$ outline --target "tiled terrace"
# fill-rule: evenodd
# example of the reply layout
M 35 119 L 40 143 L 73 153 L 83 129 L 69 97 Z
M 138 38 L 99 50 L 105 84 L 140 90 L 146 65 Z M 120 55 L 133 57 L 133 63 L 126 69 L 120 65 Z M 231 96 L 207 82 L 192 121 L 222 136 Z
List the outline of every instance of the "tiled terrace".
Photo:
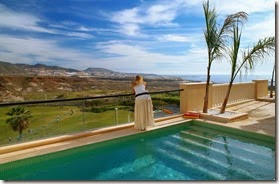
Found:
M 91 132 L 83 133 L 83 135 L 69 135 L 61 136 L 57 138 L 53 138 L 46 140 L 36 141 L 37 145 L 35 146 L 30 146 L 30 143 L 22 144 L 17 147 L 21 148 L 16 151 L 12 151 L 4 153 L 5 149 L 0 148 L 0 163 L 3 163 L 11 161 L 43 154 L 54 152 L 71 148 L 102 141 L 128 135 L 136 134 L 141 132 L 134 129 L 133 127 L 133 123 L 131 123 L 112 128 L 107 128 L 103 130 L 99 130 Z M 244 120 L 231 123 L 221 123 L 203 120 L 209 123 L 219 124 L 219 125 L 232 127 L 248 131 L 255 132 L 268 135 L 275 137 L 276 133 L 275 108 L 275 102 L 253 101 L 248 102 L 228 108 L 228 110 L 232 110 L 249 113 L 249 119 Z M 157 120 L 156 126 L 150 129 L 162 128 L 161 127 L 183 122 L 188 121 L 180 116 L 177 116 L 171 119 Z M 10 148 L 14 149 L 17 146 L 11 146 Z M 41 142 L 44 145 L 38 146 Z M 60 141 L 53 141 L 57 139 Z
M 246 131 L 255 132 L 268 135 L 275 137 L 276 135 L 276 124 L 275 109 L 275 105 L 277 105 L 273 102 L 257 101 L 252 101 L 242 104 L 233 106 L 226 109 L 227 110 L 237 111 L 242 112 L 248 113 L 249 117 L 248 119 L 243 120 L 231 123 L 230 123 L 223 124 L 225 123 L 210 122 L 217 124 L 230 127 L 241 129 Z

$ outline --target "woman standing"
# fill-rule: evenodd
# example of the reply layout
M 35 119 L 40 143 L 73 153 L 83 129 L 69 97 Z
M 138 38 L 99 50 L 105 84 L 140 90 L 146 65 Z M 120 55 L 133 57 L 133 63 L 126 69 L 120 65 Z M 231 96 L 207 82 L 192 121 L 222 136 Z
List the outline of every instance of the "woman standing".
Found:
M 153 106 L 151 97 L 147 90 L 145 89 L 146 85 L 146 82 L 143 81 L 143 77 L 138 75 L 135 78 L 134 82 L 132 83 L 133 91 L 135 94 L 135 103 L 134 114 L 135 128 L 139 130 L 145 130 L 147 126 L 154 126 Z

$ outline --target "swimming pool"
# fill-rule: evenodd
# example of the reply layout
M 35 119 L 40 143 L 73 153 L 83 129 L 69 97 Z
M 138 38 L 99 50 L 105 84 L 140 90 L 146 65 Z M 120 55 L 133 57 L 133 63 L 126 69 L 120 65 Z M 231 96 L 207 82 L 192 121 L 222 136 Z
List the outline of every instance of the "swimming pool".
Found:
M 5 180 L 115 180 L 274 180 L 276 176 L 275 173 L 275 138 L 267 136 L 222 127 L 215 125 L 211 125 L 197 121 L 192 121 L 130 136 L 120 138 L 62 151 L 44 155 L 7 163 L 0 165 L 0 179 Z

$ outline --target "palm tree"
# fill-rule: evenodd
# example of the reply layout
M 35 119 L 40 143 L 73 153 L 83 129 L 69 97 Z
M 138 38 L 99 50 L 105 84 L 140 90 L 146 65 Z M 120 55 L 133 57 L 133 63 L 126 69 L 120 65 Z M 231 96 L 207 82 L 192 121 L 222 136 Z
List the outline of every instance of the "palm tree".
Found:
M 23 130 L 28 128 L 29 126 L 29 120 L 32 116 L 30 111 L 25 109 L 24 107 L 18 106 L 10 109 L 8 113 L 5 114 L 11 117 L 6 120 L 6 123 L 8 123 L 12 129 L 12 130 L 17 131 L 19 131 L 19 139 L 22 140 L 22 134 Z
M 236 24 L 233 29 L 233 43 L 232 41 L 233 46 L 228 51 L 231 64 L 231 75 L 228 89 L 221 108 L 219 113 L 224 113 L 227 105 L 230 93 L 233 83 L 234 80 L 243 67 L 247 70 L 252 70 L 254 67 L 257 61 L 261 59 L 264 59 L 265 56 L 270 54 L 270 51 L 274 51 L 275 47 L 275 37 L 270 37 L 262 39 L 260 39 L 250 50 L 249 48 L 245 51 L 243 53 L 243 57 L 241 61 L 238 60 L 238 55 L 240 47 L 241 37 L 241 31 L 239 31 L 239 26 L 240 25 Z
M 209 1 L 205 1 L 203 5 L 204 12 L 206 24 L 206 30 L 204 30 L 204 34 L 207 46 L 208 54 L 207 78 L 206 83 L 206 90 L 204 100 L 203 113 L 207 113 L 208 107 L 208 95 L 209 91 L 210 73 L 212 62 L 216 59 L 220 59 L 223 57 L 222 52 L 225 48 L 226 41 L 228 36 L 231 31 L 231 28 L 235 23 L 245 21 L 247 18 L 247 13 L 243 12 L 239 12 L 234 14 L 229 15 L 224 21 L 223 25 L 219 26 L 217 23 L 217 14 L 215 10 L 215 8 L 211 9 L 209 7 Z
M 272 75 L 271 81 L 270 94 L 270 98 L 273 98 L 273 84 L 275 72 L 275 63 L 274 65 Z

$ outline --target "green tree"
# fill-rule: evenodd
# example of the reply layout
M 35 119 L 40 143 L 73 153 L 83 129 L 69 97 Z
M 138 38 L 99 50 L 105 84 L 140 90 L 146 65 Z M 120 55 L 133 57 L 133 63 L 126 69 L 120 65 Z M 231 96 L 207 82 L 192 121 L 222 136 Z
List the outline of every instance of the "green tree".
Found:
M 239 30 L 239 26 L 240 25 L 236 24 L 233 29 L 233 36 L 232 47 L 228 49 L 228 54 L 230 59 L 231 67 L 231 73 L 229 85 L 228 89 L 221 108 L 219 113 L 224 113 L 227 105 L 230 93 L 234 80 L 239 73 L 243 68 L 247 71 L 249 70 L 253 70 L 255 65 L 257 61 L 264 59 L 266 55 L 268 55 L 273 51 L 275 50 L 275 37 L 270 37 L 262 39 L 261 39 L 250 49 L 248 48 L 241 53 L 243 53 L 242 58 L 241 60 L 238 60 L 238 55 L 240 51 L 241 35 L 241 30 Z
M 217 22 L 217 14 L 215 10 L 215 8 L 210 9 L 209 5 L 209 1 L 203 2 L 204 16 L 205 14 L 206 29 L 204 30 L 204 34 L 207 46 L 208 56 L 207 76 L 206 85 L 206 90 L 204 99 L 203 112 L 207 114 L 208 106 L 208 95 L 209 91 L 210 75 L 211 66 L 213 61 L 217 59 L 221 59 L 223 56 L 222 51 L 224 51 L 226 44 L 227 38 L 232 29 L 231 29 L 235 23 L 245 21 L 247 18 L 247 13 L 243 12 L 239 12 L 234 14 L 228 15 L 224 21 L 223 25 L 221 27 Z
M 13 131 L 18 131 L 19 133 L 19 139 L 22 140 L 22 134 L 23 130 L 28 128 L 29 126 L 29 120 L 32 116 L 30 111 L 25 109 L 25 108 L 20 106 L 16 106 L 16 107 L 11 108 L 8 113 L 5 114 L 11 117 L 7 119 L 6 122 L 7 123 L 9 124 Z

